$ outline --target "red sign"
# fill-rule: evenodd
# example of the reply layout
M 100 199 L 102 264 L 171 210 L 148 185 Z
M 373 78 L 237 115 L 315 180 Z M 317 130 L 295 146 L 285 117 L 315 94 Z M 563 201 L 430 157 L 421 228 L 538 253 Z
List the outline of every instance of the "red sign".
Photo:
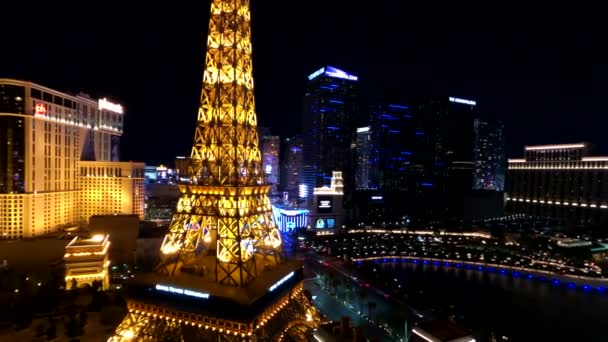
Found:
M 35 114 L 38 115 L 45 115 L 47 112 L 45 107 L 44 104 L 39 103 L 35 105 Z

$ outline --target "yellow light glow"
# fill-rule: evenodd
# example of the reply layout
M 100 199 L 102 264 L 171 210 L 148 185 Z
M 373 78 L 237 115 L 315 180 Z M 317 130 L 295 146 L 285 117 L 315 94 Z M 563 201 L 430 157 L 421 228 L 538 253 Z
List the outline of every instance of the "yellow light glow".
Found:
M 541 150 L 558 149 L 568 149 L 581 148 L 585 147 L 585 143 L 579 143 L 577 144 L 562 144 L 548 145 L 530 146 L 526 146 L 525 149 L 527 151 Z
M 90 241 L 91 240 L 95 242 L 100 242 L 104 240 L 105 236 L 105 235 L 102 234 L 98 234 L 91 237 Z
M 132 330 L 127 330 L 121 333 L 121 337 L 122 337 L 126 339 L 133 339 L 135 336 L 135 332 Z
M 274 221 L 269 196 L 270 186 L 265 185 L 260 152 L 255 108 L 250 27 L 250 13 L 248 2 L 238 3 L 226 0 L 218 0 L 211 3 L 211 23 L 208 36 L 201 99 L 197 115 L 198 122 L 191 154 L 192 162 L 188 169 L 189 184 L 180 186 L 181 196 L 167 235 L 161 247 L 164 264 L 160 265 L 169 274 L 175 272 L 173 255 L 177 255 L 181 262 L 186 263 L 193 260 L 198 252 L 199 243 L 206 247 L 213 245 L 216 250 L 216 257 L 220 262 L 216 267 L 216 281 L 234 286 L 242 286 L 254 280 L 258 269 L 253 266 L 255 254 L 264 252 L 264 258 L 271 263 L 280 262 L 282 242 Z M 242 269 L 235 272 L 234 267 Z
M 180 250 L 178 249 L 180 249 L 181 246 L 176 244 L 166 244 L 168 245 L 163 245 L 161 250 L 163 254 L 173 254 Z

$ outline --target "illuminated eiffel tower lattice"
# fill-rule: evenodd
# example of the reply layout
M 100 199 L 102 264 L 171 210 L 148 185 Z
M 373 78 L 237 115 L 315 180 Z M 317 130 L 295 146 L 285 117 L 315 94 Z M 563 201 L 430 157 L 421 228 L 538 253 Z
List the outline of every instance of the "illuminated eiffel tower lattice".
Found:
M 218 341 L 259 341 L 306 338 L 304 333 L 318 324 L 318 315 L 304 294 L 301 263 L 283 259 L 281 237 L 274 221 L 269 195 L 270 187 L 264 183 L 257 130 L 252 69 L 252 50 L 249 0 L 212 0 L 203 83 L 196 131 L 188 170 L 189 181 L 179 185 L 181 197 L 160 250 L 161 261 L 154 271 L 138 273 L 124 288 L 129 312 L 110 341 Z
M 169 274 L 174 274 L 177 268 L 192 262 L 202 244 L 206 249 L 217 253 L 215 270 L 216 280 L 222 284 L 243 286 L 256 278 L 258 272 L 256 258 L 263 258 L 267 265 L 280 262 L 281 239 L 273 219 L 269 196 L 270 185 L 264 185 L 254 100 L 249 15 L 248 1 L 214 1 L 212 7 L 202 93 L 189 172 L 192 182 L 181 186 L 182 197 L 161 249 L 165 262 L 161 267 Z

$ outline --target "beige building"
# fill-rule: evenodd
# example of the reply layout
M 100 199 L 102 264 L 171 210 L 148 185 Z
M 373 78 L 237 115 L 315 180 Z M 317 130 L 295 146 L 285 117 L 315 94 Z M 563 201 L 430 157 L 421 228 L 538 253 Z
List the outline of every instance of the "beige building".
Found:
M 66 284 L 66 288 L 73 289 L 75 285 L 81 287 L 87 284 L 91 285 L 95 281 L 100 281 L 102 285 L 102 289 L 105 290 L 109 288 L 109 277 L 108 268 L 110 264 L 108 256 L 108 252 L 110 244 L 109 235 L 100 234 L 87 238 L 75 237 L 65 248 L 64 260 L 66 269 L 66 274 L 65 278 Z
M 143 220 L 144 212 L 144 163 L 120 162 L 100 162 L 82 161 L 78 163 L 80 173 L 77 180 L 81 190 L 80 207 L 80 219 L 86 221 L 93 215 L 124 214 L 136 214 Z
M 0 79 L 0 238 L 13 239 L 38 236 L 86 222 L 88 211 L 84 212 L 82 208 L 90 207 L 88 200 L 89 184 L 98 189 L 99 184 L 92 181 L 81 181 L 80 161 L 93 160 L 110 164 L 118 160 L 119 140 L 122 133 L 124 114 L 122 106 L 103 99 L 96 100 L 85 94 L 69 95 L 34 83 L 8 79 Z M 129 211 L 120 212 L 125 214 L 140 213 L 132 210 L 138 199 L 123 198 L 128 204 Z M 127 182 L 120 180 L 127 188 L 140 186 L 136 178 Z M 111 169 L 136 168 L 140 166 L 123 166 L 121 162 Z M 120 192 L 143 194 L 143 182 L 140 190 Z M 104 207 L 104 213 L 109 211 Z

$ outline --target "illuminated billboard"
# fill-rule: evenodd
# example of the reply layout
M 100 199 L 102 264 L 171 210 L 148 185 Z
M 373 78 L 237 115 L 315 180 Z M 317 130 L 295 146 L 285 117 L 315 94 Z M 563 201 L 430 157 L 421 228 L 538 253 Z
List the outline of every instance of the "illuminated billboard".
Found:
M 323 74 L 324 74 L 331 77 L 344 79 L 348 80 L 357 81 L 358 77 L 354 75 L 349 74 L 342 70 L 329 66 L 328 67 L 324 67 L 316 71 L 307 77 L 310 81 Z
M 317 199 L 317 212 L 320 213 L 331 213 L 333 208 L 333 198 L 330 196 L 318 196 Z
M 315 222 L 315 228 L 318 229 L 334 229 L 336 220 L 335 218 L 318 218 Z

